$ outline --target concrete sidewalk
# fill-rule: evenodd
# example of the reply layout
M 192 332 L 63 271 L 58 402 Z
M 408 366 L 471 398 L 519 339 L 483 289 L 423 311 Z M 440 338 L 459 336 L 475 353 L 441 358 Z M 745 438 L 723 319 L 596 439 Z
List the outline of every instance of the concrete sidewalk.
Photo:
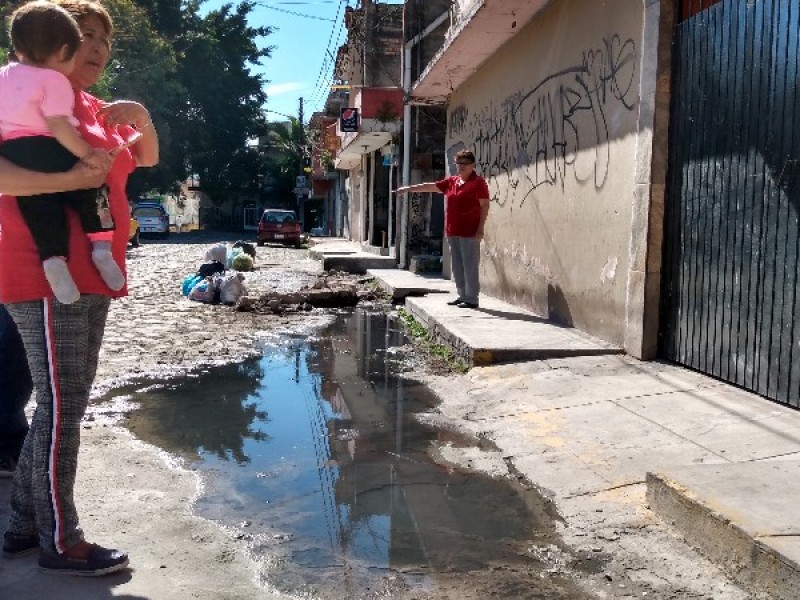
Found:
M 800 413 L 716 380 L 670 364 L 636 361 L 610 346 L 577 331 L 553 325 L 528 312 L 483 295 L 479 311 L 447 306 L 454 293 L 451 282 L 422 277 L 401 270 L 374 270 L 369 272 L 396 298 L 405 298 L 405 307 L 439 339 L 479 365 L 502 364 L 474 368 L 468 373 L 469 389 L 447 377 L 433 384 L 434 390 L 442 399 L 442 415 L 460 422 L 477 435 L 491 439 L 514 468 L 550 493 L 561 511 L 583 511 L 573 504 L 579 498 L 608 498 L 621 490 L 616 509 L 633 523 L 652 510 L 755 598 L 800 599 L 800 508 Z
M 620 354 L 622 350 L 575 329 L 556 326 L 533 313 L 494 298 L 482 296 L 478 309 L 466 309 L 448 305 L 456 296 L 455 286 L 451 281 L 436 277 L 424 277 L 399 269 L 384 270 L 370 269 L 367 273 L 374 277 L 395 301 L 405 299 L 405 307 L 416 320 L 424 325 L 433 339 L 454 349 L 456 353 L 470 364 L 479 366 L 503 362 L 574 356 L 586 356 Z
M 325 238 L 312 238 L 312 245 L 309 251 L 310 256 L 321 261 L 324 270 L 335 270 L 356 273 L 364 273 L 369 269 L 394 269 L 397 261 L 393 256 L 386 254 L 379 254 L 369 250 L 377 250 L 373 247 L 368 247 L 340 238 Z

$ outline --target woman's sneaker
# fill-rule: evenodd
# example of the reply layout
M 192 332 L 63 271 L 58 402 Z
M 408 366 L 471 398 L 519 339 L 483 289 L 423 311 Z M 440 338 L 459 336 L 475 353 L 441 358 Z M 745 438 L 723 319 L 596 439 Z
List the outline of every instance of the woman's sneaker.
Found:
M 83 576 L 100 576 L 110 574 L 124 569 L 130 563 L 127 554 L 114 549 L 107 549 L 92 543 L 87 558 L 74 558 L 67 555 L 46 551 L 40 552 L 39 565 L 42 570 L 47 572 Z

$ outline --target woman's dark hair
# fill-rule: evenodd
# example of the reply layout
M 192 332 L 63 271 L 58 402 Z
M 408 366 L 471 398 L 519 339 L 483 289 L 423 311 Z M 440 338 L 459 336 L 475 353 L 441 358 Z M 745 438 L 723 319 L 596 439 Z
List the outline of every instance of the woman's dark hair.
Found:
M 14 51 L 18 58 L 24 57 L 37 64 L 42 64 L 50 57 L 66 46 L 67 54 L 64 58 L 68 60 L 73 57 L 82 41 L 80 29 L 76 21 L 66 10 L 51 2 L 44 0 L 34 0 L 23 5 L 11 14 L 10 35 Z
M 475 158 L 473 152 L 468 150 L 462 150 L 457 152 L 455 156 L 455 161 L 462 160 L 467 160 L 472 163 L 475 163 Z

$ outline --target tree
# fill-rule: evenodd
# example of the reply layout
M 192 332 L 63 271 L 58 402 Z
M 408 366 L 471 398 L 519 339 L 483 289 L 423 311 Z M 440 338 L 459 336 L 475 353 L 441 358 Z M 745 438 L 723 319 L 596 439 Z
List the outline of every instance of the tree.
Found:
M 137 170 L 130 179 L 129 195 L 137 195 L 143 190 L 170 191 L 191 172 L 199 174 L 201 187 L 215 199 L 222 200 L 229 189 L 240 190 L 252 185 L 263 166 L 257 151 L 248 148 L 248 142 L 263 133 L 266 121 L 262 107 L 266 100 L 261 76 L 252 72 L 251 67 L 270 55 L 271 47 L 259 47 L 258 42 L 272 32 L 270 27 L 249 27 L 247 20 L 255 5 L 249 0 L 235 6 L 227 4 L 201 17 L 198 12 L 203 0 L 104 0 L 114 20 L 115 29 L 113 58 L 105 74 L 91 91 L 105 100 L 124 98 L 140 101 L 149 109 L 159 132 L 161 162 L 156 168 Z M 4 30 L 0 35 L 0 50 L 10 47 Z M 0 8 L 6 15 L 11 11 L 11 3 L 0 0 Z
M 303 174 L 303 160 L 308 153 L 303 141 L 307 137 L 302 125 L 298 119 L 290 118 L 288 122 L 270 122 L 265 127 L 266 132 L 262 139 L 262 145 L 265 156 L 265 168 L 270 187 L 271 205 L 293 207 L 297 204 L 294 190 L 297 175 Z
M 115 28 L 113 58 L 104 76 L 93 91 L 102 97 L 109 99 L 123 98 L 139 101 L 147 107 L 159 133 L 160 151 L 160 164 L 152 169 L 138 169 L 130 178 L 128 191 L 131 196 L 138 196 L 144 191 L 155 190 L 163 192 L 176 189 L 177 183 L 187 177 L 181 131 L 184 121 L 181 117 L 181 110 L 187 91 L 178 78 L 178 57 L 171 42 L 153 28 L 147 12 L 131 0 L 106 0 L 105 5 L 113 17 Z
M 135 98 L 137 93 L 146 95 L 148 103 L 158 97 L 156 113 L 164 117 L 154 119 L 159 128 L 162 164 L 154 170 L 143 170 L 139 180 L 163 191 L 173 182 L 185 179 L 190 171 L 199 174 L 201 186 L 213 199 L 222 200 L 230 189 L 240 190 L 253 184 L 256 173 L 246 171 L 245 164 L 254 167 L 259 163 L 247 147 L 247 141 L 258 136 L 265 121 L 261 107 L 266 100 L 261 76 L 251 72 L 250 67 L 270 55 L 271 48 L 258 46 L 256 41 L 272 33 L 269 27 L 249 27 L 247 19 L 255 4 L 244 2 L 234 7 L 229 3 L 201 17 L 199 11 L 203 0 L 135 0 L 139 11 L 148 17 L 148 36 L 156 40 L 169 39 L 169 48 L 154 47 L 140 52 L 145 64 L 136 64 L 137 53 L 129 46 L 119 74 L 131 82 L 125 90 L 119 77 L 115 88 Z M 147 46 L 149 40 L 136 36 L 126 36 L 140 47 Z M 132 0 L 111 0 L 122 4 Z M 147 28 L 139 27 L 136 32 L 144 32 Z
M 240 189 L 247 184 L 241 177 L 253 178 L 251 174 L 227 168 L 236 159 L 236 153 L 245 151 L 248 140 L 255 139 L 263 131 L 266 121 L 262 106 L 266 100 L 261 76 L 250 71 L 250 65 L 258 64 L 261 59 L 270 55 L 271 47 L 259 48 L 256 43 L 257 38 L 268 36 L 272 29 L 265 27 L 251 28 L 246 21 L 255 4 L 246 1 L 234 8 L 228 3 L 200 18 L 197 13 L 198 2 L 191 0 L 185 15 L 186 26 L 182 43 L 182 59 L 179 65 L 179 78 L 188 93 L 186 105 L 187 126 L 185 139 L 187 159 L 193 170 L 200 175 L 202 188 L 214 198 L 223 198 L 229 188 Z

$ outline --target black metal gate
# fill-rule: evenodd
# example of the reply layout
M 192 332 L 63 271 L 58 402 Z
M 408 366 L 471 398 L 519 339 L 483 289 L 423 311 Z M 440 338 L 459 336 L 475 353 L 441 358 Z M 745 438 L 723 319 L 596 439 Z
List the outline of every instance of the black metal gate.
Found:
M 800 2 L 796 0 L 724 0 L 681 21 L 676 32 L 672 114 L 663 273 L 661 353 L 665 357 L 795 407 L 800 407 L 800 338 L 798 274 L 800 247 L 798 212 L 800 208 L 800 94 L 798 33 L 800 29 Z M 690 5 L 702 0 L 685 0 Z

